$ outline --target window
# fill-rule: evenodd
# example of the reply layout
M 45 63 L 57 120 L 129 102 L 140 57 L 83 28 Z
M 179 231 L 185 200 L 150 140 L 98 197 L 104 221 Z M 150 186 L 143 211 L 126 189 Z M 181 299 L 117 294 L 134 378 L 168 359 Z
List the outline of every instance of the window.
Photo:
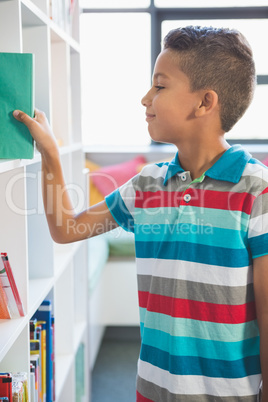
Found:
M 259 6 L 267 6 L 267 0 L 236 0 L 234 3 L 234 0 L 202 0 L 202 7 L 211 7 L 215 8 L 220 7 L 238 7 Z M 155 7 L 176 8 L 187 7 L 196 8 L 200 7 L 200 0 L 190 0 L 186 1 L 178 0 L 155 0 Z
M 149 144 L 150 140 L 145 121 L 145 112 L 140 100 L 150 85 L 150 19 L 148 13 L 126 14 L 98 14 L 83 15 L 81 19 L 81 42 L 82 50 L 81 54 L 82 66 L 82 99 L 83 111 L 82 115 L 84 140 L 85 145 L 140 145 Z
M 81 22 L 83 125 L 84 141 L 85 145 L 121 145 L 128 146 L 149 144 L 150 140 L 144 115 L 144 109 L 139 101 L 149 88 L 154 62 L 161 49 L 162 39 L 169 30 L 179 26 L 192 25 L 202 25 L 223 26 L 238 29 L 244 34 L 252 46 L 256 66 L 258 83 L 254 99 L 247 112 L 226 137 L 237 142 L 250 141 L 268 141 L 268 125 L 266 119 L 266 101 L 268 97 L 268 51 L 265 42 L 268 31 L 268 0 L 237 0 L 233 8 L 233 0 L 204 0 L 201 8 L 199 0 L 149 0 L 83 0 L 84 12 L 81 17 Z

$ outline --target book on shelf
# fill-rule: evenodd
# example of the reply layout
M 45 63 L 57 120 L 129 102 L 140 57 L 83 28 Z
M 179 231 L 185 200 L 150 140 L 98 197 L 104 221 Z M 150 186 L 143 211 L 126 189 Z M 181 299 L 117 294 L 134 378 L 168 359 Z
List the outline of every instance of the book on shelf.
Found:
M 41 384 L 42 386 L 41 377 L 42 373 L 41 372 L 41 360 L 40 345 L 40 341 L 38 340 L 30 340 L 30 364 L 34 365 L 35 371 L 35 397 L 34 401 L 40 402 L 41 400 Z
M 0 264 L 0 299 L 1 303 L 0 310 L 0 318 L 14 318 L 23 317 L 25 314 L 24 308 L 15 280 L 11 266 L 8 258 L 7 253 L 1 253 Z
M 75 7 L 77 3 L 77 0 L 50 0 L 50 18 L 61 28 L 67 33 L 71 36 L 72 30 L 73 15 L 74 13 Z
M 50 300 L 44 300 L 37 310 L 33 316 L 31 321 L 35 322 L 35 330 L 33 324 L 30 328 L 30 339 L 39 339 L 41 343 L 40 354 L 41 358 L 40 362 L 41 366 L 40 368 L 41 372 L 41 399 L 39 400 L 46 402 L 52 402 L 54 399 L 54 394 L 53 390 L 55 386 L 54 363 L 54 355 L 53 351 L 54 335 L 53 323 L 52 308 L 52 304 Z M 35 331 L 31 334 L 31 328 Z
M 28 384 L 28 377 L 26 372 L 18 372 L 16 373 L 11 373 L 12 379 L 12 383 L 13 401 L 18 401 L 22 400 L 23 402 L 25 401 L 29 401 Z
M 30 350 L 33 355 L 33 350 L 37 350 L 40 356 L 40 394 L 39 398 L 41 402 L 46 402 L 46 321 L 38 321 L 35 319 L 30 321 Z
M 35 384 L 35 380 L 36 376 L 35 369 L 34 365 L 30 362 L 30 373 L 29 390 L 30 398 L 31 402 L 35 402 L 36 398 L 37 394 L 36 396 Z
M 12 380 L 11 373 L 0 373 L 0 397 L 8 397 L 10 401 L 11 399 L 12 401 Z
M 11 318 L 10 313 L 8 307 L 8 301 L 7 296 L 4 290 L 4 289 L 0 283 L 0 319 L 9 319 Z M 1 282 L 1 278 L 0 280 Z
M 55 378 L 55 320 L 53 314 L 52 316 L 52 325 L 51 329 L 52 333 L 52 379 L 53 377 L 52 386 L 52 400 L 55 401 L 56 401 L 56 395 Z
M 37 324 L 37 337 L 40 341 L 40 345 L 41 363 L 41 401 L 44 402 L 46 401 L 46 322 L 44 321 L 38 321 Z
M 22 123 L 16 120 L 13 116 L 13 111 L 17 109 L 21 110 L 33 117 L 34 115 L 34 55 L 29 53 L 0 53 L 0 142 L 0 159 L 32 159 L 34 155 L 33 139 L 27 127 Z
M 7 372 L 5 373 L 0 373 L 0 401 L 21 401 L 26 402 L 29 400 L 28 393 L 28 387 L 27 372 L 21 372 L 13 373 Z

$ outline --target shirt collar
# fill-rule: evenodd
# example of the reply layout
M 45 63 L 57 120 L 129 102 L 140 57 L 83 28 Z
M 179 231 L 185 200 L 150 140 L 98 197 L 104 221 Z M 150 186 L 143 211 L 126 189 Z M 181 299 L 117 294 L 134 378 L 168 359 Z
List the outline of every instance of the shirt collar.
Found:
M 235 145 L 226 150 L 223 154 L 214 165 L 205 172 L 205 176 L 207 176 L 213 179 L 224 181 L 228 181 L 234 183 L 238 183 L 241 177 L 247 163 L 251 158 L 251 154 L 246 151 L 239 145 Z M 182 173 L 184 170 L 181 166 L 179 160 L 178 151 L 173 159 L 169 164 L 163 184 L 166 185 L 168 180 L 172 177 L 178 173 Z

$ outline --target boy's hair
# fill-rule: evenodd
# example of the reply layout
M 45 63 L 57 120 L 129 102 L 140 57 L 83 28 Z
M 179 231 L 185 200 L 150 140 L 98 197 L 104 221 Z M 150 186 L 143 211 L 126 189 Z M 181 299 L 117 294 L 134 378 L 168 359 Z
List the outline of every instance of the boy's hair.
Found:
M 164 49 L 170 49 L 179 55 L 178 67 L 189 77 L 192 92 L 201 89 L 213 89 L 218 95 L 220 107 L 220 115 L 222 128 L 226 133 L 232 128 L 245 112 L 252 100 L 256 83 L 255 66 L 251 48 L 244 36 L 236 30 L 232 30 L 225 28 L 218 29 L 213 27 L 187 26 L 187 27 L 175 29 L 169 32 L 164 39 Z

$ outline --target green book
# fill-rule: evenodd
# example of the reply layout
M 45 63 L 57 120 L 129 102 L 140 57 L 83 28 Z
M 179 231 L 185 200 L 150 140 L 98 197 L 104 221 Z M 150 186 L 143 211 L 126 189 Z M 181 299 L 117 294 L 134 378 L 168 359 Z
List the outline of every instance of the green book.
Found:
M 0 53 L 0 159 L 29 159 L 33 158 L 34 152 L 33 139 L 27 127 L 22 123 L 17 121 L 13 116 L 13 111 L 17 109 L 21 110 L 33 117 L 34 115 L 34 55 L 26 53 Z

